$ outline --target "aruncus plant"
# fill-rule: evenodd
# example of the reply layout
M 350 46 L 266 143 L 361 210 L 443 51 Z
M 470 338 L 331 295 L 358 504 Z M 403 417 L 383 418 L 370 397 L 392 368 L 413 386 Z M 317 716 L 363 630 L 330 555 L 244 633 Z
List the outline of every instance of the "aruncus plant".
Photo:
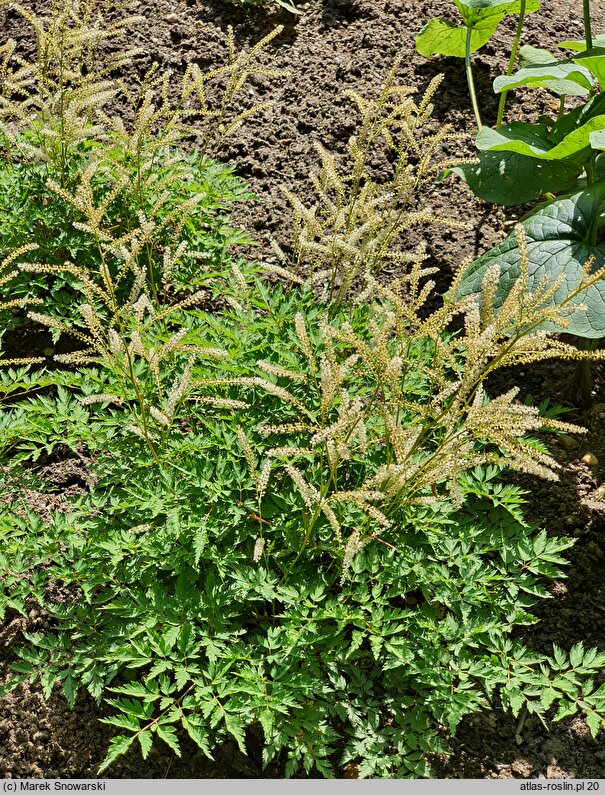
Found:
M 24 64 L 15 53 L 15 42 L 8 42 L 4 49 L 0 128 L 6 156 L 0 171 L 2 221 L 0 225 L 0 257 L 20 248 L 21 272 L 11 271 L 12 304 L 40 303 L 42 316 L 51 317 L 54 340 L 71 329 L 82 334 L 87 325 L 75 307 L 83 301 L 106 318 L 117 311 L 120 302 L 141 297 L 128 294 L 143 272 L 145 282 L 138 287 L 157 301 L 161 292 L 181 300 L 201 289 L 224 264 L 228 240 L 242 242 L 250 238 L 225 224 L 223 214 L 228 205 L 251 195 L 226 166 L 214 163 L 206 153 L 269 103 L 262 103 L 236 115 L 229 108 L 252 74 L 279 74 L 256 66 L 257 53 L 282 30 L 278 28 L 249 50 L 236 53 L 232 30 L 227 35 L 227 64 L 205 73 L 192 63 L 180 78 L 180 91 L 168 91 L 176 82 L 170 70 L 160 74 L 156 64 L 140 80 L 118 81 L 113 72 L 130 64 L 137 51 L 118 49 L 117 54 L 99 57 L 101 47 L 138 20 L 132 17 L 105 24 L 103 13 L 114 15 L 112 3 L 56 2 L 48 19 L 39 19 L 17 4 L 16 11 L 31 25 L 36 38 L 38 59 Z M 198 145 L 187 156 L 176 147 L 184 136 L 194 136 Z M 106 106 L 118 100 L 130 108 L 129 123 Z M 206 98 L 221 83 L 215 104 Z M 6 320 L 24 323 L 21 317 Z M 199 232 L 204 226 L 212 235 Z
M 347 302 L 367 276 L 373 276 L 386 267 L 405 268 L 416 261 L 419 252 L 410 252 L 405 240 L 413 228 L 429 228 L 431 224 L 456 228 L 464 225 L 445 217 L 437 217 L 429 211 L 410 206 L 445 167 L 454 165 L 457 161 L 446 161 L 438 155 L 443 144 L 457 137 L 449 125 L 443 125 L 436 134 L 428 130 L 433 108 L 431 101 L 441 82 L 441 77 L 434 78 L 419 103 L 413 99 L 413 89 L 396 84 L 396 77 L 401 59 L 396 59 L 376 97 L 368 98 L 351 91 L 347 94 L 357 107 L 360 117 L 359 130 L 348 141 L 347 160 L 339 169 L 333 156 L 320 145 L 316 144 L 321 166 L 318 174 L 312 176 L 317 198 L 315 205 L 307 207 L 289 191 L 283 190 L 294 211 L 293 255 L 290 259 L 275 246 L 278 258 L 285 270 L 277 271 L 288 278 L 311 285 L 336 308 Z M 375 174 L 372 167 L 372 158 L 385 151 L 392 166 L 387 178 Z
M 416 103 L 391 72 L 378 102 L 359 97 L 361 132 L 351 147 L 353 175 L 337 174 L 327 153 L 316 185 L 320 207 L 315 214 L 296 202 L 296 279 L 311 285 L 270 283 L 250 265 L 231 256 L 219 227 L 182 188 L 188 162 L 161 148 L 176 141 L 184 119 L 166 99 L 166 79 L 154 72 L 144 84 L 132 126 L 106 125 L 106 136 L 77 143 L 66 185 L 55 179 L 46 187 L 96 255 L 71 262 L 24 261 L 19 267 L 28 275 L 74 277 L 72 297 L 81 319 L 58 317 L 52 305 L 32 308 L 30 318 L 75 339 L 81 348 L 55 358 L 71 368 L 38 375 L 48 394 L 24 396 L 0 414 L 5 493 L 0 501 L 0 616 L 26 615 L 36 603 L 50 616 L 43 632 L 25 632 L 15 639 L 10 675 L 0 693 L 36 682 L 48 698 L 58 688 L 72 706 L 83 689 L 94 698 L 113 733 L 100 774 L 136 745 L 145 759 L 158 742 L 180 755 L 187 737 L 210 760 L 217 746 L 230 739 L 245 753 L 247 733 L 263 739 L 262 765 L 289 777 L 301 771 L 333 777 L 348 763 L 363 777 L 397 778 L 431 776 L 430 755 L 443 752 L 464 716 L 498 706 L 556 720 L 580 711 L 594 734 L 605 724 L 605 687 L 594 684 L 605 655 L 579 645 L 539 655 L 511 639 L 515 627 L 534 624 L 533 604 L 548 595 L 543 579 L 562 576 L 571 539 L 549 537 L 523 520 L 521 491 L 500 481 L 503 468 L 556 479 L 558 466 L 537 433 L 582 430 L 518 401 L 515 389 L 489 399 L 483 382 L 497 368 L 561 357 L 575 359 L 602 356 L 576 350 L 541 329 L 546 322 L 560 326 L 584 311 L 583 296 L 604 273 L 583 271 L 578 286 L 556 301 L 559 280 L 530 283 L 529 249 L 523 226 L 516 229 L 521 274 L 497 313 L 492 308 L 500 271 L 489 267 L 481 283 L 481 294 L 428 303 L 434 287 L 421 250 L 410 257 L 398 235 L 429 215 L 409 211 L 410 193 L 426 178 L 439 137 L 422 136 L 430 101 Z M 59 444 L 90 459 L 86 493 L 45 522 L 28 508 L 25 493 L 13 491 L 41 455 Z M 364 194 L 368 147 L 382 141 L 396 157 L 397 180 L 385 189 L 374 181 Z M 225 108 L 204 105 L 204 76 L 187 73 L 201 118 L 229 129 Z M 238 183 L 214 165 L 203 172 L 219 203 L 237 192 Z M 37 381 L 21 371 L 2 371 L 0 387 L 15 396 L 15 382 L 32 391 Z M 237 56 L 222 75 L 234 91 L 233 70 L 246 66 Z M 406 265 L 394 280 L 383 279 L 382 264 Z M 317 273 L 331 276 L 326 295 L 317 296 Z M 9 261 L 3 287 L 9 290 L 14 269 Z M 359 266 L 367 253 L 372 272 Z

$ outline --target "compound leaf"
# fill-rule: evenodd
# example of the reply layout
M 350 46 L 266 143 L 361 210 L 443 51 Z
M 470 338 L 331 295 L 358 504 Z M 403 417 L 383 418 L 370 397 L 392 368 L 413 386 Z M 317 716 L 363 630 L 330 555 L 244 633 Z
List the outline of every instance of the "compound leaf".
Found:
M 160 723 L 156 724 L 156 733 L 174 752 L 177 756 L 181 757 L 181 751 L 177 735 L 174 727 L 170 725 L 163 725 Z
M 124 736 L 120 736 L 116 737 L 111 740 L 107 754 L 97 772 L 99 774 L 103 772 L 114 760 L 125 753 L 132 744 L 136 736 L 134 735 L 128 737 Z
M 224 716 L 225 726 L 226 729 L 235 740 L 241 752 L 245 754 L 246 752 L 245 745 L 244 726 L 240 717 L 232 713 L 225 712 Z
M 75 701 L 78 688 L 78 684 L 74 676 L 72 671 L 68 669 L 64 674 L 62 688 L 64 695 L 70 707 L 73 708 Z
M 199 726 L 194 723 L 184 715 L 181 717 L 181 722 L 190 737 L 202 751 L 206 757 L 212 760 L 213 758 L 209 746 L 207 733 Z
M 582 663 L 584 656 L 584 650 L 582 642 L 577 642 L 571 649 L 569 653 L 569 657 L 571 666 L 575 668 L 579 667 Z
M 601 727 L 605 722 L 603 718 L 599 714 L 592 710 L 586 712 L 586 722 L 589 728 L 591 735 L 593 739 L 597 736 Z

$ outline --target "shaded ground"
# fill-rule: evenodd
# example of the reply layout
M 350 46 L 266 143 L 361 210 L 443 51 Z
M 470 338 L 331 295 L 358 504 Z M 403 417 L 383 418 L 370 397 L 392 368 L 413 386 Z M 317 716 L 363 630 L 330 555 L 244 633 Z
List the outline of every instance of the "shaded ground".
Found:
M 314 139 L 330 150 L 342 153 L 355 127 L 355 111 L 343 92 L 350 87 L 367 94 L 376 91 L 396 55 L 403 55 L 400 80 L 423 90 L 434 75 L 444 71 L 446 78 L 435 100 L 435 118 L 467 133 L 456 155 L 468 156 L 475 125 L 468 106 L 463 64 L 453 59 L 426 61 L 414 53 L 413 36 L 430 17 L 437 15 L 453 18 L 450 0 L 427 0 L 421 4 L 398 0 L 312 0 L 302 5 L 303 15 L 296 19 L 285 13 L 249 12 L 218 0 L 142 0 L 136 9 L 149 20 L 132 38 L 148 52 L 148 58 L 181 72 L 191 59 L 206 67 L 222 62 L 226 52 L 224 30 L 232 23 L 239 46 L 250 46 L 279 22 L 286 27 L 261 56 L 264 66 L 290 70 L 290 77 L 257 80 L 241 106 L 273 97 L 274 107 L 249 121 L 243 132 L 225 144 L 217 156 L 233 164 L 258 195 L 260 203 L 243 208 L 236 219 L 265 245 L 255 256 L 270 257 L 266 244 L 270 236 L 287 245 L 291 214 L 280 189 L 283 185 L 304 199 L 311 200 L 308 172 L 315 167 Z M 597 405 L 589 412 L 571 417 L 588 426 L 589 434 L 560 448 L 562 474 L 560 484 L 523 483 L 531 492 L 531 517 L 550 532 L 576 536 L 568 579 L 552 583 L 553 600 L 541 608 L 542 623 L 531 629 L 531 646 L 545 652 L 554 641 L 567 648 L 578 640 L 605 648 L 605 581 L 603 577 L 605 542 L 605 405 Z M 517 721 L 498 712 L 465 720 L 452 747 L 452 756 L 438 763 L 441 777 L 605 777 L 605 738 L 592 741 L 582 721 L 573 718 L 555 726 L 549 734 L 536 719 L 528 718 L 520 731 Z M 82 697 L 73 713 L 60 697 L 45 701 L 39 689 L 25 687 L 0 702 L 0 774 L 9 777 L 94 777 L 106 750 L 111 730 L 98 722 L 98 710 L 90 699 Z M 480 253 L 501 239 L 513 215 L 480 203 L 461 185 L 434 186 L 423 199 L 435 213 L 470 222 L 470 231 L 428 231 L 429 258 L 443 269 L 439 285 L 446 287 L 451 264 Z M 259 765 L 259 743 L 250 737 L 250 760 L 229 745 L 220 750 L 215 763 L 204 761 L 185 743 L 183 759 L 176 759 L 168 749 L 143 762 L 136 751 L 116 762 L 108 775 L 121 778 L 191 778 L 280 776 L 279 769 L 262 774 Z M 529 17 L 524 41 L 538 46 L 552 46 L 562 39 L 582 36 L 580 0 L 545 0 L 543 12 Z M 48 463 L 48 491 L 31 491 L 30 504 L 42 514 L 62 505 L 64 495 L 86 487 L 86 462 L 68 455 Z M 494 121 L 496 110 L 490 76 L 502 67 L 511 38 L 511 24 L 503 24 L 491 43 L 475 58 L 477 84 L 486 123 Z M 560 401 L 561 385 L 569 380 L 570 368 L 555 366 L 508 374 L 506 384 L 518 382 L 524 393 Z M 42 625 L 45 617 L 33 612 L 27 621 L 7 620 L 0 627 L 0 676 L 10 657 L 10 644 L 24 624 L 31 630 Z M 530 117 L 540 112 L 533 95 L 518 97 L 510 112 Z M 3 38 L 20 35 L 21 23 L 8 11 Z M 605 0 L 593 1 L 594 20 L 605 19 Z M 597 456 L 598 464 L 590 468 L 579 460 L 587 451 Z M 26 7 L 41 12 L 46 3 L 25 0 Z

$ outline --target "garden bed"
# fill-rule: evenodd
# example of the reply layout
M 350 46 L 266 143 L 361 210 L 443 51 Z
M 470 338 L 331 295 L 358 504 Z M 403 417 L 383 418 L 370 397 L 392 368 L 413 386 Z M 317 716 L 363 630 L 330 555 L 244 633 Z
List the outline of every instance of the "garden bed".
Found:
M 422 92 L 437 73 L 447 76 L 434 99 L 436 121 L 462 133 L 458 148 L 447 155 L 469 157 L 474 131 L 462 60 L 421 58 L 414 50 L 414 34 L 434 15 L 454 18 L 447 0 L 414 4 L 397 0 L 310 0 L 301 6 L 301 16 L 210 1 L 142 0 L 135 10 L 146 18 L 131 41 L 147 51 L 142 63 L 156 61 L 179 72 L 195 60 L 205 69 L 225 60 L 225 27 L 233 25 L 237 47 L 251 46 L 279 23 L 285 28 L 258 57 L 265 68 L 289 70 L 287 76 L 255 78 L 240 106 L 269 99 L 275 104 L 253 117 L 215 153 L 218 159 L 231 164 L 260 200 L 240 205 L 232 219 L 261 243 L 244 251 L 252 259 L 272 261 L 271 238 L 287 248 L 292 212 L 281 191 L 284 186 L 305 201 L 312 199 L 308 173 L 316 168 L 315 141 L 340 156 L 355 129 L 356 113 L 344 91 L 351 88 L 367 96 L 377 89 L 396 56 L 403 55 L 397 78 Z M 553 599 L 536 608 L 542 622 L 523 631 L 528 644 L 546 654 L 554 642 L 567 649 L 577 642 L 605 649 L 605 485 L 605 400 L 596 395 L 592 409 L 574 412 L 565 417 L 589 428 L 586 437 L 566 438 L 556 449 L 563 468 L 558 484 L 521 477 L 518 482 L 530 492 L 527 516 L 553 535 L 573 535 L 578 541 L 570 553 L 569 578 L 549 584 Z M 439 776 L 469 778 L 605 778 L 605 738 L 592 740 L 582 718 L 569 718 L 546 729 L 531 715 L 521 725 L 508 714 L 495 712 L 465 718 L 452 744 L 452 756 L 436 759 Z M 99 711 L 90 697 L 81 696 L 72 712 L 59 694 L 46 701 L 38 688 L 26 685 L 0 701 L 0 773 L 7 777 L 94 777 L 107 749 L 111 730 L 98 722 Z M 485 204 L 451 177 L 421 197 L 434 213 L 468 223 L 469 229 L 416 231 L 428 244 L 429 264 L 441 268 L 436 278 L 439 291 L 447 289 L 453 265 L 480 254 L 502 240 L 516 214 Z M 143 761 L 135 749 L 113 764 L 106 775 L 119 778 L 190 778 L 282 776 L 277 764 L 262 772 L 258 739 L 250 732 L 248 758 L 232 742 L 221 748 L 214 763 L 195 757 L 193 743 L 179 760 L 166 748 Z M 29 493 L 30 508 L 44 518 L 88 485 L 88 463 L 85 453 L 56 449 L 41 469 L 49 490 Z M 541 13 L 529 16 L 524 41 L 539 46 L 553 46 L 558 40 L 582 36 L 581 4 L 575 0 L 545 0 Z M 522 396 L 561 402 L 562 386 L 571 383 L 573 365 L 560 364 L 499 373 L 498 386 L 520 385 Z M 504 68 L 513 22 L 504 22 L 490 43 L 475 57 L 477 86 L 486 120 L 493 121 L 497 103 L 491 91 L 491 76 Z M 34 609 L 27 620 L 14 618 L 0 626 L 0 668 L 11 659 L 10 644 L 25 624 L 30 631 L 44 626 L 45 615 Z M 541 110 L 534 96 L 519 94 L 508 109 L 534 119 Z M 50 341 L 43 337 L 13 341 L 14 350 L 37 356 Z M 21 24 L 9 10 L 3 35 L 19 37 Z M 605 19 L 605 3 L 593 3 L 595 21 Z M 43 14 L 44 2 L 25 2 L 27 6 Z M 588 452 L 597 458 L 589 465 L 580 460 Z M 597 369 L 596 393 L 603 380 Z

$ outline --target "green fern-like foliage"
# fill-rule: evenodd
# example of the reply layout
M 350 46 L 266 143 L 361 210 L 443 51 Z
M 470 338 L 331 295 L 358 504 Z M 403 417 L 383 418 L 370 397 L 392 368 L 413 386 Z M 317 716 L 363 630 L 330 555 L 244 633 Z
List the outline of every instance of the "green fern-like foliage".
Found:
M 208 159 L 209 147 L 245 119 L 229 115 L 228 102 L 240 90 L 262 43 L 237 56 L 230 36 L 228 63 L 204 76 L 195 66 L 186 71 L 176 105 L 167 100 L 169 76 L 154 67 L 133 90 L 115 82 L 101 57 L 84 72 L 78 60 L 103 41 L 102 24 L 87 36 L 90 4 L 57 3 L 46 23 L 20 10 L 51 54 L 32 65 L 3 66 L 17 93 L 5 93 L 2 130 L 10 152 L 3 178 L 17 197 L 35 183 L 41 197 L 25 203 L 38 250 L 23 247 L 24 226 L 2 226 L 7 258 L 0 267 L 1 309 L 27 311 L 27 321 L 71 338 L 74 348 L 53 358 L 60 371 L 30 372 L 16 365 L 0 373 L 5 409 L 0 416 L 0 618 L 26 614 L 36 602 L 50 618 L 43 632 L 20 635 L 0 694 L 37 682 L 47 697 L 58 688 L 73 707 L 84 689 L 95 699 L 113 733 L 100 773 L 136 743 L 145 759 L 158 739 L 179 755 L 187 736 L 207 758 L 228 738 L 245 751 L 247 733 L 263 731 L 263 761 L 288 776 L 303 772 L 336 777 L 346 763 L 361 777 L 429 777 L 431 754 L 443 753 L 464 716 L 497 705 L 557 720 L 581 710 L 593 734 L 605 725 L 605 687 L 594 684 L 605 655 L 580 645 L 539 655 L 510 639 L 515 627 L 534 624 L 533 604 L 547 595 L 545 580 L 562 576 L 571 539 L 555 539 L 524 521 L 521 490 L 502 483 L 505 468 L 556 479 L 558 466 L 537 431 L 583 430 L 517 401 L 515 389 L 489 398 L 483 384 L 495 369 L 551 359 L 591 357 L 538 330 L 546 321 L 564 325 L 572 312 L 582 312 L 582 292 L 603 275 L 587 273 L 575 292 L 553 304 L 559 284 L 530 284 L 526 241 L 519 227 L 520 276 L 497 315 L 492 308 L 498 269 L 487 270 L 479 296 L 429 303 L 434 286 L 420 252 L 405 251 L 405 231 L 429 216 L 408 209 L 412 194 L 436 169 L 431 159 L 447 131 L 426 137 L 421 129 L 430 114 L 430 94 L 417 104 L 391 73 L 377 101 L 356 100 L 362 112 L 361 130 L 350 146 L 353 172 L 341 177 L 326 152 L 317 186 L 321 206 L 313 212 L 296 203 L 296 253 L 310 278 L 305 286 L 269 283 L 263 270 L 234 257 L 228 246 L 242 237 L 227 225 L 226 211 L 246 190 L 228 169 Z M 42 458 L 62 452 L 85 466 L 80 496 L 41 518 L 27 499 L 32 486 L 43 488 Z M 385 186 L 372 179 L 369 154 L 380 141 L 395 155 L 393 180 Z M 186 157 L 177 145 L 196 119 L 202 126 L 197 150 Z M 115 90 L 131 105 L 130 122 L 110 115 Z M 222 80 L 223 98 L 214 106 L 205 99 L 208 82 Z M 389 283 L 380 268 L 394 259 L 405 268 Z M 55 285 L 62 282 L 67 310 L 59 311 Z M 56 72 L 61 63 L 72 63 L 69 75 Z

